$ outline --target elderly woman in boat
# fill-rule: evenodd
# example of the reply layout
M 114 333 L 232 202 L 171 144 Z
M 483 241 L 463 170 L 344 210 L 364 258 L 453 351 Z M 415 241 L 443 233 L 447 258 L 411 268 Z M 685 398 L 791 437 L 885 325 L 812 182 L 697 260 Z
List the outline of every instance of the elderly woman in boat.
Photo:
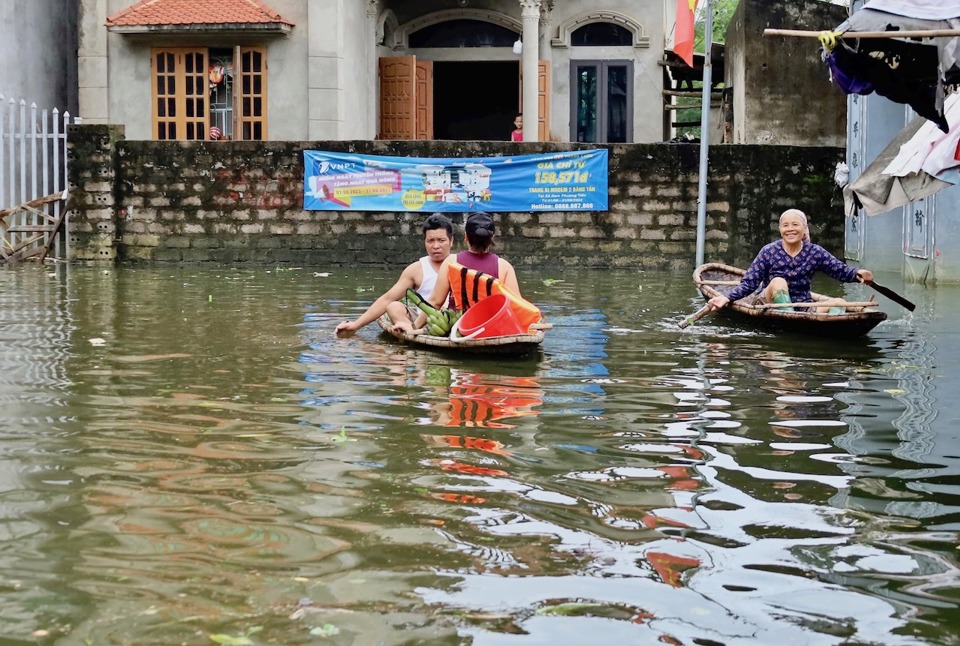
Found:
M 821 271 L 842 283 L 860 282 L 870 284 L 873 280 L 872 272 L 866 269 L 850 267 L 832 255 L 822 247 L 810 241 L 806 215 L 798 209 L 789 209 L 779 217 L 779 229 L 782 239 L 764 246 L 751 264 L 739 285 L 726 296 L 718 295 L 707 301 L 712 310 L 721 309 L 729 303 L 753 294 L 760 286 L 762 302 L 780 304 L 787 308 L 790 303 L 810 303 L 812 298 L 810 290 L 814 273 Z M 846 300 L 839 298 L 819 302 L 818 307 L 804 309 L 821 313 L 842 313 Z

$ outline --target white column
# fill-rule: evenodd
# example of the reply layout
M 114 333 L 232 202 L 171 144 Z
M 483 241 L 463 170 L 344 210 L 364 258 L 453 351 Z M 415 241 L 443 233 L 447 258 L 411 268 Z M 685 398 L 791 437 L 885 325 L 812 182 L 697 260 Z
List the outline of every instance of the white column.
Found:
M 541 0 L 520 0 L 523 29 L 522 36 L 522 50 L 521 67 L 522 71 L 523 137 L 524 142 L 531 142 L 538 141 L 539 106 L 538 92 L 539 30 L 540 8 Z

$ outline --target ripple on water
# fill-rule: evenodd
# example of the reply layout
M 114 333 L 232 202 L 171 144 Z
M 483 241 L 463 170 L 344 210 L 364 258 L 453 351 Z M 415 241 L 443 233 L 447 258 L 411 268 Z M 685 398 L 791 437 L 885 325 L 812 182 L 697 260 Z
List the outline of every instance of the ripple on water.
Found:
M 946 643 L 958 631 L 954 457 L 942 380 L 950 377 L 949 361 L 932 361 L 932 344 L 946 345 L 949 325 L 929 335 L 919 319 L 860 344 L 797 342 L 712 321 L 680 333 L 674 324 L 691 300 L 689 280 L 671 272 L 564 272 L 560 284 L 537 281 L 536 269 L 523 272 L 524 289 L 554 322 L 540 356 L 520 362 L 452 357 L 388 343 L 372 325 L 347 340 L 332 337 L 334 324 L 357 315 L 396 279 L 392 273 L 354 268 L 120 269 L 105 273 L 74 266 L 70 277 L 0 271 L 0 306 L 0 340 L 0 634 L 25 642 L 39 626 L 64 643 L 201 643 L 215 635 L 266 643 L 312 643 L 320 639 L 382 643 L 556 643 L 604 638 L 631 643 Z

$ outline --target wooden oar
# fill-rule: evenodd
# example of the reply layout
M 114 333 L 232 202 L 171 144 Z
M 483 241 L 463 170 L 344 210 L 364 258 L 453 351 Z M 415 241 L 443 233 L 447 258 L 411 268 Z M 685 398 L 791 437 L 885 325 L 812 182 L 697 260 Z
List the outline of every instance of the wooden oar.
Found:
M 548 330 L 553 328 L 553 324 L 546 322 L 541 322 L 537 323 L 534 323 L 529 326 L 528 330 Z
M 709 304 L 705 305 L 696 312 L 678 322 L 678 328 L 684 329 L 706 315 L 711 312 L 711 306 Z
M 902 306 L 911 312 L 915 310 L 916 305 L 902 296 L 892 290 L 873 281 L 871 281 L 868 285 L 874 289 Z

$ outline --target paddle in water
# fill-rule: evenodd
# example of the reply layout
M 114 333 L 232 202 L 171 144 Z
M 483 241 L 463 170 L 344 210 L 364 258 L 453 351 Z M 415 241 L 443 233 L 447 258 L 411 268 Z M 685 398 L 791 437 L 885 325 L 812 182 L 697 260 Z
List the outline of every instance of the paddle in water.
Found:
M 915 310 L 916 305 L 902 296 L 892 290 L 873 281 L 866 283 L 878 292 L 884 295 L 902 306 L 911 312 Z
M 678 322 L 678 327 L 683 329 L 689 326 L 701 318 L 710 313 L 711 309 L 710 304 L 705 305 L 696 312 L 686 317 Z

